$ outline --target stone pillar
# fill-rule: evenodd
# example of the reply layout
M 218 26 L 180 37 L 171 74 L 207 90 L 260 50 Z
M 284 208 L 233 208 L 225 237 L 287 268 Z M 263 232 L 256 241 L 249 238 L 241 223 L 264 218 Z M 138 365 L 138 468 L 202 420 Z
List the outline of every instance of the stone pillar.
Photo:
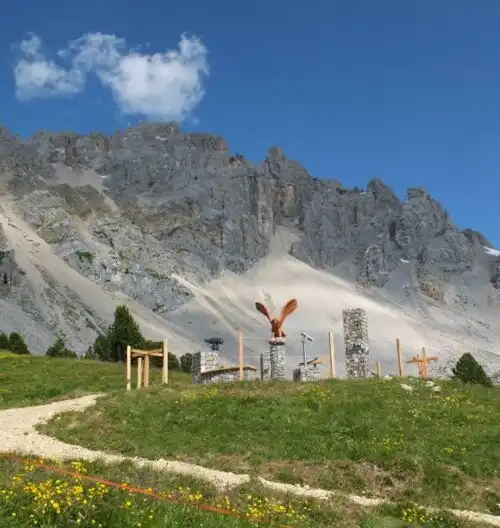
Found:
M 347 378 L 365 378 L 370 375 L 368 336 L 366 312 L 362 309 L 348 309 L 343 311 L 343 322 L 346 362 Z
M 270 376 L 271 380 L 282 380 L 286 379 L 285 342 L 283 339 L 271 339 L 269 342 L 270 348 L 269 352 L 270 360 Z

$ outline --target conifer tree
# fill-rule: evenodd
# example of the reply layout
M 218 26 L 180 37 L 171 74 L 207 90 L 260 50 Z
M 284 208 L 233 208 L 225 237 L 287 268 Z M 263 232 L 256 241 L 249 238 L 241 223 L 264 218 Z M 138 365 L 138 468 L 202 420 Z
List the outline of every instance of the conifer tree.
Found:
M 480 384 L 492 387 L 492 381 L 487 375 L 483 368 L 470 353 L 465 353 L 460 358 L 452 371 L 455 379 L 459 380 L 465 383 L 471 383 Z

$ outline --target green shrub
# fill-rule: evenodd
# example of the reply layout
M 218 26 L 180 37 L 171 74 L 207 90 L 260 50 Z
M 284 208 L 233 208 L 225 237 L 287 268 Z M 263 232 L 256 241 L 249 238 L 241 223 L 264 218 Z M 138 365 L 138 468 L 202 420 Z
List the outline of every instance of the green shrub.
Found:
M 491 387 L 492 385 L 492 380 L 487 375 L 483 368 L 470 353 L 466 353 L 461 356 L 456 365 L 452 370 L 454 379 L 460 380 L 464 383 L 469 383 L 480 384 Z
M 186 353 L 180 357 L 180 367 L 182 371 L 183 372 L 190 373 L 192 372 L 193 364 L 193 354 L 189 353 Z
M 178 357 L 174 354 L 170 352 L 168 354 L 168 367 L 169 371 L 180 371 L 181 368 L 180 365 Z
M 12 332 L 9 336 L 8 350 L 16 354 L 25 355 L 31 355 L 25 343 L 23 338 L 20 334 L 16 332 Z
M 46 356 L 50 357 L 67 358 L 78 358 L 77 354 L 66 347 L 63 340 L 60 336 L 56 341 L 46 352 Z
M 87 251 L 75 251 L 76 255 L 82 260 L 84 259 L 91 263 L 93 262 L 94 255 L 91 252 Z
M 1 334 L 0 332 L 0 350 L 9 350 L 9 336 L 6 334 L 2 332 Z
M 101 359 L 92 346 L 89 346 L 87 350 L 81 359 L 88 360 L 99 360 Z

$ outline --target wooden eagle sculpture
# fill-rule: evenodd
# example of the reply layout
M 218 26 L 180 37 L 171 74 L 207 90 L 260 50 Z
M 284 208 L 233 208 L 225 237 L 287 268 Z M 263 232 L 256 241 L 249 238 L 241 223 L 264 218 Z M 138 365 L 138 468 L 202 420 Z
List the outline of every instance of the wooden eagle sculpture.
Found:
M 281 311 L 279 318 L 271 317 L 268 310 L 262 303 L 256 301 L 255 305 L 256 309 L 260 312 L 269 320 L 271 324 L 271 328 L 272 338 L 277 338 L 286 337 L 286 335 L 281 328 L 286 318 L 296 310 L 298 306 L 298 303 L 296 299 L 290 299 L 284 306 Z

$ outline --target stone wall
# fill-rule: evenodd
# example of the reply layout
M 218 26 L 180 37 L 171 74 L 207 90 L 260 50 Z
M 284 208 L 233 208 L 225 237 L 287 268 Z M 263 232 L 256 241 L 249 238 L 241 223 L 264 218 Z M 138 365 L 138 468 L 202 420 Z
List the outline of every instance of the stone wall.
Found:
M 193 384 L 206 384 L 220 382 L 224 382 L 239 381 L 239 366 L 224 367 L 221 362 L 218 352 L 210 350 L 195 353 L 193 357 Z M 255 370 L 248 366 L 244 366 L 244 380 L 253 380 L 257 379 L 257 374 Z
M 239 381 L 239 368 L 234 366 L 234 369 L 228 370 L 219 370 L 205 372 L 200 374 L 198 384 L 208 384 L 222 382 L 230 382 Z M 244 381 L 252 381 L 257 379 L 257 373 L 253 370 L 245 367 L 244 372 Z
M 362 309 L 347 309 L 343 311 L 343 320 L 346 364 L 347 378 L 364 378 L 370 375 L 369 358 L 368 333 L 366 312 Z

